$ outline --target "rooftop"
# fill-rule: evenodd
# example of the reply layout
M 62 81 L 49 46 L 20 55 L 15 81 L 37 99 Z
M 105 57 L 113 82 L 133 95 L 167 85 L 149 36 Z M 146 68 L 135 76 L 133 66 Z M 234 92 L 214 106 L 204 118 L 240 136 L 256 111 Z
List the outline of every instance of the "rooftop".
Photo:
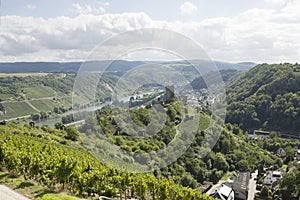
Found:
M 230 195 L 233 199 L 234 198 L 233 189 L 230 187 L 223 184 L 219 185 L 221 186 L 218 186 L 214 192 L 209 195 L 212 196 L 215 198 L 221 199 L 225 199 L 225 200 L 229 199 Z
M 232 191 L 232 188 L 229 187 L 223 184 L 219 187 L 219 191 L 218 192 L 224 196 L 228 197 Z

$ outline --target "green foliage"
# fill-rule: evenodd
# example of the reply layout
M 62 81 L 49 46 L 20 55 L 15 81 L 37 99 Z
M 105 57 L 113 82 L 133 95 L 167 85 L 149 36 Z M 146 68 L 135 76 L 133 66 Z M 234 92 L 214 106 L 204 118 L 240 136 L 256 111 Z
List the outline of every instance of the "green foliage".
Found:
M 41 111 L 47 112 L 48 111 L 52 111 L 54 106 L 56 106 L 57 102 L 54 101 L 56 100 L 48 99 L 45 99 L 41 100 L 31 100 L 29 101 L 30 103 L 31 104 L 36 108 Z
M 219 152 L 217 153 L 216 153 L 214 162 L 213 164 L 214 168 L 219 169 L 217 170 L 222 170 L 223 172 L 227 172 L 229 168 L 229 166 L 223 154 Z
M 51 88 L 46 86 L 38 86 L 34 87 L 22 88 L 23 93 L 25 93 L 28 98 L 38 98 L 51 97 L 55 95 L 55 91 Z
M 296 140 L 292 140 L 280 138 L 279 136 L 275 134 L 274 136 L 274 133 L 272 137 L 272 134 L 270 137 L 263 140 L 259 140 L 256 142 L 255 143 L 260 147 L 273 153 L 274 154 L 276 154 L 279 148 L 283 148 L 285 150 L 286 154 L 284 161 L 286 164 L 293 160 L 294 160 L 294 156 L 295 152 L 293 148 L 291 148 L 295 146 L 300 147 L 300 141 Z M 276 165 L 277 167 L 281 167 L 283 163 L 284 162 L 280 159 L 276 159 Z
M 18 117 L 32 114 L 37 112 L 25 102 L 20 102 L 14 101 L 16 102 L 7 102 L 3 103 L 4 108 L 5 107 L 7 114 L 8 115 L 0 116 L 0 119 L 2 119 Z
M 77 127 L 72 126 L 68 126 L 64 128 L 66 129 L 65 130 L 67 134 L 65 137 L 65 138 L 73 141 L 77 141 L 79 138 L 79 134 L 76 128 Z
M 291 146 L 287 146 L 285 149 L 286 155 L 286 163 L 288 163 L 293 160 L 294 160 L 295 152 L 293 148 Z
M 74 122 L 74 119 L 73 114 L 69 114 L 71 115 L 63 116 L 62 119 L 62 123 L 64 124 L 68 124 Z
M 255 67 L 248 71 L 229 83 L 227 87 L 228 111 L 226 121 L 235 124 L 240 124 L 241 127 L 245 129 L 251 130 L 260 128 L 272 130 L 277 130 L 289 132 L 296 132 L 300 127 L 300 76 L 292 70 L 299 65 L 285 64 L 275 64 L 273 65 L 263 64 Z
M 55 124 L 55 128 L 59 130 L 64 130 L 65 129 L 65 125 L 61 122 L 58 122 Z
M 264 185 L 261 190 L 260 193 L 261 196 L 264 197 L 268 197 L 269 195 L 269 188 L 268 187 Z
M 37 198 L 37 200 L 78 200 L 80 199 L 76 198 L 70 196 L 58 194 L 45 194 L 47 195 L 43 195 L 42 197 Z
M 52 73 L 54 74 L 49 73 L 44 76 L 32 76 L 18 77 L 14 76 L 0 77 L 0 96 L 4 98 L 6 101 L 0 104 L 0 111 L 6 111 L 6 115 L 0 115 L 0 119 L 6 119 L 35 114 L 40 111 L 45 112 L 49 112 L 53 111 L 57 114 L 64 113 L 70 109 L 72 105 L 72 99 L 74 96 L 74 106 L 79 107 L 83 106 L 82 104 L 87 102 L 80 100 L 77 95 L 72 96 L 73 87 L 76 76 L 75 72 L 71 74 Z M 93 103 L 104 102 L 109 100 L 110 91 L 107 86 L 108 85 L 112 86 L 117 80 L 117 75 L 106 73 L 102 76 L 105 81 L 100 81 L 97 87 L 96 93 L 89 103 Z M 82 80 L 82 85 L 90 85 L 89 82 L 92 78 L 89 76 Z
M 264 166 L 267 167 L 275 164 L 278 160 L 282 162 L 280 159 L 257 146 L 250 140 L 248 141 L 247 137 L 243 131 L 237 126 L 228 124 L 223 128 L 219 139 L 212 152 L 202 159 L 199 155 L 201 152 L 201 146 L 204 139 L 209 134 L 204 130 L 209 126 L 210 118 L 206 113 L 201 113 L 199 131 L 195 133 L 195 137 L 187 151 L 174 163 L 167 167 L 163 168 L 160 172 L 161 176 L 172 179 L 176 182 L 185 186 L 194 187 L 200 183 L 207 181 L 217 182 L 227 172 L 236 170 L 243 171 L 254 171 L 260 163 L 264 163 Z M 177 124 L 182 119 L 181 108 L 177 101 L 172 102 L 172 103 L 165 105 L 165 111 L 168 116 L 164 127 L 152 137 L 141 138 L 131 137 L 129 132 L 124 132 L 118 125 L 115 120 L 118 115 L 113 115 L 112 111 L 109 107 L 105 107 L 98 111 L 97 115 L 98 123 L 92 119 L 87 120 L 87 124 L 82 127 L 80 131 L 87 132 L 92 132 L 98 129 L 97 124 L 99 123 L 104 134 L 110 139 L 112 143 L 129 152 L 138 152 L 139 154 L 133 158 L 138 162 L 143 163 L 151 162 L 144 152 L 153 152 L 166 146 L 172 141 L 176 134 Z M 150 107 L 130 110 L 131 117 L 138 126 L 146 126 Z M 123 110 L 114 113 L 123 113 Z
M 284 192 L 283 192 L 286 199 L 291 199 L 294 197 L 299 197 L 300 195 L 300 167 L 299 165 L 296 167 L 292 168 L 292 170 L 285 174 L 282 180 L 280 185 L 282 190 L 284 190 Z
M 61 130 L 52 129 L 46 126 L 41 129 L 27 126 L 22 127 L 20 126 L 7 125 L 0 127 L 0 165 L 18 176 L 21 175 L 28 179 L 33 179 L 43 185 L 50 188 L 63 188 L 63 190 L 74 195 L 87 198 L 93 194 L 103 195 L 115 198 L 118 193 L 123 197 L 132 197 L 142 199 L 146 199 L 150 196 L 154 199 L 190 199 L 207 200 L 213 199 L 203 194 L 198 190 L 193 190 L 174 183 L 171 179 L 160 178 L 160 179 L 155 178 L 153 174 L 134 174 L 122 172 L 112 169 L 103 165 L 75 143 L 70 142 L 70 145 L 62 145 L 58 140 L 62 140 L 65 132 Z M 48 199 L 71 199 L 71 197 L 55 194 L 48 194 L 40 198 L 41 200 Z

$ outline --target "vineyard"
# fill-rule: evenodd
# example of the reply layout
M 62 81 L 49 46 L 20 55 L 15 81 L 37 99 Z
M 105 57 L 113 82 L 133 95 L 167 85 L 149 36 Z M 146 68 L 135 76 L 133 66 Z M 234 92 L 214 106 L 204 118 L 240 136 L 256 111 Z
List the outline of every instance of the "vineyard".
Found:
M 156 178 L 152 173 L 146 174 L 135 174 L 118 171 L 103 165 L 83 149 L 78 143 L 65 139 L 67 133 L 62 130 L 58 130 L 45 127 L 40 128 L 27 126 L 6 125 L 0 127 L 0 152 L 1 168 L 7 170 L 16 176 L 23 176 L 25 180 L 33 180 L 54 191 L 63 191 L 75 196 L 87 198 L 96 198 L 100 195 L 111 197 L 119 196 L 121 200 L 133 197 L 140 199 L 174 199 L 178 200 L 183 199 L 211 199 L 199 191 L 176 184 L 171 180 L 157 176 Z

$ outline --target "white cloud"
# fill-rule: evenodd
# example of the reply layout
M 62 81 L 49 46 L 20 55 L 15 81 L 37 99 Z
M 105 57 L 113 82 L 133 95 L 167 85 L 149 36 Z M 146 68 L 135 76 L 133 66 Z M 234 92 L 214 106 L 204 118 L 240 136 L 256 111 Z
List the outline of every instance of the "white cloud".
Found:
M 188 1 L 187 1 L 183 3 L 179 8 L 182 14 L 192 14 L 198 11 L 197 5 L 196 7 L 195 5 Z
M 37 8 L 36 5 L 30 4 L 29 4 L 25 6 L 25 8 L 31 10 L 35 10 Z
M 100 6 L 96 8 L 95 8 L 90 5 L 84 4 L 86 5 L 81 5 L 77 3 L 73 4 L 73 10 L 78 14 L 100 14 L 105 13 L 105 8 L 101 6 Z
M 63 61 L 79 60 L 86 58 L 94 47 L 103 41 L 114 35 L 127 31 L 144 28 L 164 28 L 176 31 L 185 35 L 198 42 L 213 59 L 236 62 L 241 61 L 268 62 L 299 62 L 300 54 L 300 12 L 299 14 L 300 4 L 299 0 L 287 3 L 281 10 L 263 9 L 252 9 L 233 17 L 205 19 L 199 22 L 170 22 L 153 20 L 147 14 L 143 13 L 106 14 L 100 15 L 90 14 L 80 15 L 76 17 L 59 17 L 46 19 L 40 18 L 13 16 L 2 16 L 0 42 L 0 61 L 6 61 L 52 60 Z M 174 44 L 180 45 L 175 40 Z
M 13 58 L 25 59 L 30 59 L 33 57 L 38 60 L 59 60 L 65 57 L 67 59 L 71 59 L 71 55 L 73 55 L 72 59 L 80 60 L 85 58 L 94 47 L 104 40 L 118 33 L 142 28 L 153 27 L 157 25 L 144 13 L 125 13 L 123 14 L 87 15 L 80 15 L 74 18 L 66 17 L 61 17 L 46 19 L 40 18 L 13 16 L 3 16 L 2 19 L 0 41 L 0 57 L 1 61 L 10 60 Z
M 263 1 L 269 4 L 278 5 L 286 5 L 284 4 L 288 3 L 289 0 L 265 0 Z

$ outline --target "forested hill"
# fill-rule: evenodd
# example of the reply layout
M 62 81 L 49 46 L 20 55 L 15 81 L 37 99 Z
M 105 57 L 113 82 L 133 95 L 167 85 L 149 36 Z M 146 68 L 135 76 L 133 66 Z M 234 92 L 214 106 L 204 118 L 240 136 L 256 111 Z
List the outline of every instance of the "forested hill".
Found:
M 300 65 L 296 64 L 289 64 L 273 64 L 272 65 L 264 64 L 259 65 L 240 75 L 232 81 L 228 83 L 227 88 L 228 107 L 227 122 L 236 124 L 240 124 L 242 128 L 249 130 L 260 128 L 266 129 L 272 131 L 280 131 L 297 134 L 296 132 L 299 131 L 300 125 Z

